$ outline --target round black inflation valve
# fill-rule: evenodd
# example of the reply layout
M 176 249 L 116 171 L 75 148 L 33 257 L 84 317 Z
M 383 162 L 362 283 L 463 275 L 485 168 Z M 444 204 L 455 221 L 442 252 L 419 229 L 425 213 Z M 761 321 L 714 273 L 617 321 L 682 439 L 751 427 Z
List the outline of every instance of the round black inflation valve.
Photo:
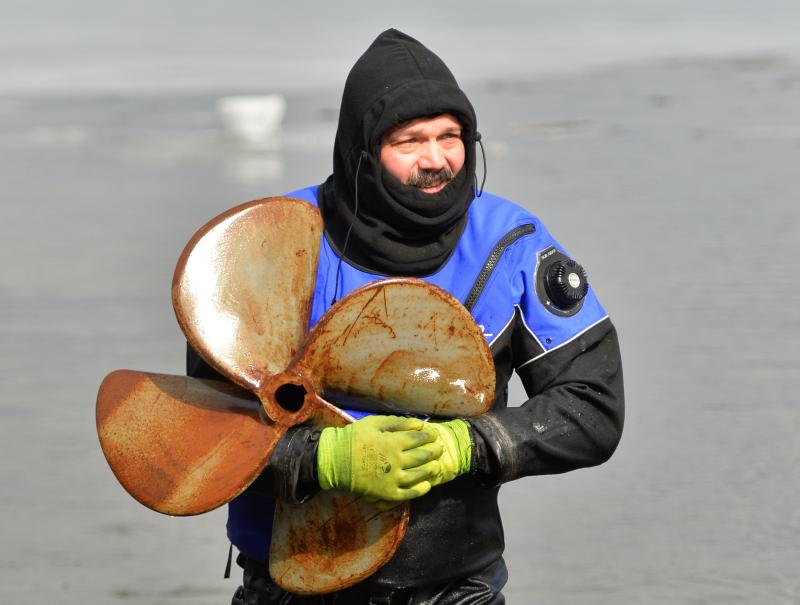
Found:
M 571 316 L 578 312 L 581 308 L 589 287 L 587 275 L 582 266 L 562 253 L 551 247 L 539 254 L 536 281 L 537 293 L 541 302 L 551 313 L 561 316 Z
M 563 309 L 570 309 L 579 303 L 586 295 L 588 291 L 588 282 L 584 268 L 573 260 L 555 262 L 549 267 L 545 281 L 545 288 L 550 298 L 555 305 Z

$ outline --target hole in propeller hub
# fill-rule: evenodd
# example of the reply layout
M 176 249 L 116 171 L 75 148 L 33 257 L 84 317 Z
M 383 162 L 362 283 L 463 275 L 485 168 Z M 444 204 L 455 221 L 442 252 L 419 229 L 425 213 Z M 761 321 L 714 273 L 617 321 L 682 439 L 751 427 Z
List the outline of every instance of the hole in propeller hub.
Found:
M 308 391 L 303 385 L 299 384 L 286 383 L 278 387 L 274 393 L 274 400 L 280 407 L 289 412 L 297 412 L 302 408 Z

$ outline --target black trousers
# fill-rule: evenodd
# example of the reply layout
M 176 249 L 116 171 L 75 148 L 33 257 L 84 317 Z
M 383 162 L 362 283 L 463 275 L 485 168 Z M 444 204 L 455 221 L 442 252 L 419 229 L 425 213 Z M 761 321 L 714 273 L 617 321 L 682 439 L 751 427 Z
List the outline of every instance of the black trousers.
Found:
M 447 584 L 409 589 L 363 588 L 358 585 L 332 594 L 313 596 L 304 596 L 287 593 L 272 582 L 265 563 L 240 553 L 236 561 L 244 570 L 242 586 L 238 587 L 232 599 L 232 605 L 505 605 L 505 599 L 500 591 L 507 581 L 507 569 L 502 558 L 476 574 Z

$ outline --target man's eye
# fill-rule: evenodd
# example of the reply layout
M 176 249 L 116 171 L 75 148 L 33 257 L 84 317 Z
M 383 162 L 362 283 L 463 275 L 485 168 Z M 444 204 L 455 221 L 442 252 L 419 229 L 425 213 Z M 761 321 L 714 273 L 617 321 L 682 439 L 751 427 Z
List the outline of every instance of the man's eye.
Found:
M 417 142 L 415 139 L 404 139 L 394 142 L 392 146 L 400 151 L 409 151 L 413 150 L 416 146 Z

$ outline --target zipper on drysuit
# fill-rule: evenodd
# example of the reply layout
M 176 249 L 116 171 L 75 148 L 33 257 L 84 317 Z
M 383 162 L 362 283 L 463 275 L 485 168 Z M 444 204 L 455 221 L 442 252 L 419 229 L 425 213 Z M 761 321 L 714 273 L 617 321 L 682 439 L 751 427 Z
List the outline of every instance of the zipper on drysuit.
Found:
M 535 232 L 535 226 L 532 224 L 523 224 L 513 229 L 501 238 L 495 245 L 487 258 L 472 287 L 465 301 L 464 305 L 470 313 L 486 285 L 493 271 L 505 250 L 523 236 Z

